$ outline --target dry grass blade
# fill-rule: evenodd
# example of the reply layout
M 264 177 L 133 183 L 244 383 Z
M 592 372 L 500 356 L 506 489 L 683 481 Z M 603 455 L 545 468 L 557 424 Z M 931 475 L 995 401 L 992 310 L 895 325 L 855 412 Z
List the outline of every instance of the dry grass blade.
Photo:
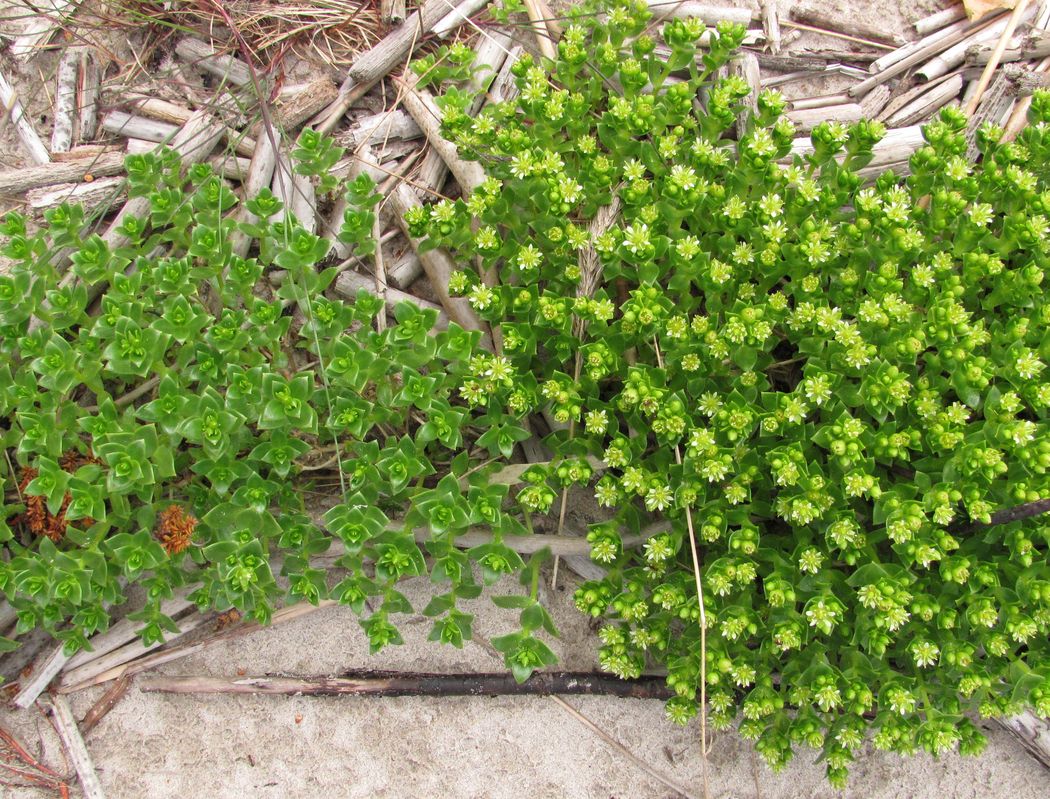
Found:
M 274 66 L 290 52 L 307 61 L 321 60 L 333 66 L 342 67 L 351 63 L 356 56 L 379 40 L 381 23 L 374 3 L 364 0 L 307 0 L 303 2 L 287 2 L 283 0 L 230 0 L 222 3 L 222 13 L 211 3 L 190 3 L 160 4 L 146 0 L 122 0 L 112 14 L 113 22 L 127 26 L 149 24 L 185 31 L 197 31 L 205 34 L 234 25 L 255 63 Z

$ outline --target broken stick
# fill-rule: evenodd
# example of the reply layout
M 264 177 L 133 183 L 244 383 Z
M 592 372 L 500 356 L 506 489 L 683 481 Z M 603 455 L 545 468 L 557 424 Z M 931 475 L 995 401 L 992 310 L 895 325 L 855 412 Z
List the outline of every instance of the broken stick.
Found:
M 520 684 L 508 673 L 443 674 L 406 672 L 360 671 L 339 676 L 291 677 L 256 676 L 232 678 L 197 676 L 160 676 L 143 679 L 139 689 L 148 693 L 200 694 L 205 693 L 285 695 L 398 697 L 411 696 L 439 696 L 604 695 L 624 698 L 667 699 L 675 694 L 667 686 L 665 677 L 655 675 L 626 680 L 607 674 L 588 672 L 537 672 Z

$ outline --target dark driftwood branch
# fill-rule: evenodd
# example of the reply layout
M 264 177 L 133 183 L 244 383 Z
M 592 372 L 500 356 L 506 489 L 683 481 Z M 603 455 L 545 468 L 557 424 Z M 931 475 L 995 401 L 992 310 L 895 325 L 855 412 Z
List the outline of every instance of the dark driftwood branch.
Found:
M 636 680 L 622 680 L 612 675 L 588 672 L 538 672 L 520 685 L 509 673 L 440 674 L 407 672 L 356 671 L 337 677 L 320 676 L 304 677 L 259 676 L 255 677 L 159 676 L 144 679 L 140 685 L 141 691 L 185 694 L 208 693 L 330 696 L 337 695 L 384 697 L 419 696 L 580 695 L 603 695 L 648 699 L 668 699 L 673 695 L 663 676 L 646 676 Z
M 81 734 L 85 736 L 106 716 L 127 693 L 131 683 L 131 677 L 122 676 L 113 682 L 113 683 L 89 710 L 80 723 Z

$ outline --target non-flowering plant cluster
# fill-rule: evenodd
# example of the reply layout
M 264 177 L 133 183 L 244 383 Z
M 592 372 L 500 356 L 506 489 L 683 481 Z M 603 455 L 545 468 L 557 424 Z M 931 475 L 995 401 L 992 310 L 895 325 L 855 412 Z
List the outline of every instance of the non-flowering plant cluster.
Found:
M 495 600 L 521 612 L 517 631 L 494 640 L 519 679 L 555 659 L 542 637 L 556 630 L 537 600 L 538 557 L 527 565 L 501 539 L 526 533 L 505 482 L 487 478 L 489 463 L 506 457 L 525 433 L 513 417 L 472 411 L 455 395 L 466 380 L 499 381 L 500 361 L 478 349 L 479 335 L 452 324 L 435 330 L 438 312 L 405 303 L 395 309 L 396 322 L 378 333 L 374 323 L 385 304 L 367 292 L 347 304 L 329 291 L 339 269 L 324 265 L 331 243 L 303 229 L 268 189 L 246 202 L 243 219 L 234 193 L 204 164 L 184 170 L 171 150 L 128 157 L 129 197 L 149 200 L 145 216 L 124 218 L 117 247 L 95 233 L 79 206 L 60 205 L 35 233 L 17 212 L 2 220 L 8 269 L 0 275 L 0 470 L 5 497 L 0 519 L 0 590 L 18 613 L 18 633 L 41 626 L 75 651 L 106 627 L 129 582 L 145 589 L 147 605 L 133 614 L 148 645 L 176 628 L 160 604 L 182 585 L 201 608 L 236 609 L 264 623 L 280 601 L 335 599 L 357 610 L 374 651 L 401 638 L 390 617 L 413 610 L 396 586 L 404 578 L 429 573 L 439 591 L 423 612 L 435 618 L 432 638 L 460 647 L 471 635 L 472 616 L 457 606 L 506 573 L 520 573 L 529 592 Z M 340 236 L 365 258 L 373 245 L 374 186 L 363 176 L 346 187 L 347 209 Z M 342 154 L 331 141 L 307 130 L 293 153 L 297 170 L 330 189 L 328 169 Z M 322 469 L 343 491 L 319 525 L 305 508 L 300 475 Z M 492 533 L 490 540 L 465 552 L 455 546 L 456 536 L 479 524 Z M 237 236 L 250 239 L 249 258 L 236 253 Z
M 606 579 L 587 582 L 575 593 L 579 610 L 603 620 L 602 667 L 629 678 L 655 663 L 668 668 L 669 716 L 683 723 L 697 713 L 701 650 L 688 527 L 696 525 L 707 623 L 706 672 L 711 719 L 722 727 L 741 717 L 740 729 L 774 768 L 784 766 L 798 743 L 821 749 L 832 782 L 842 783 L 853 756 L 870 732 L 876 746 L 902 752 L 980 751 L 984 740 L 968 713 L 997 716 L 1027 705 L 1050 716 L 1050 531 L 1045 516 L 991 525 L 993 512 L 1050 496 L 1050 304 L 1046 301 L 1050 220 L 1050 93 L 1035 94 L 1028 128 L 1011 144 L 989 125 L 978 131 L 979 162 L 967 161 L 966 118 L 952 106 L 927 126 L 907 180 L 888 172 L 867 186 L 857 174 L 884 133 L 881 123 L 821 124 L 812 133 L 812 153 L 792 156 L 793 129 L 776 92 L 762 92 L 747 111 L 748 85 L 722 71 L 744 36 L 742 28 L 674 19 L 657 30 L 643 2 L 586 7 L 566 29 L 553 64 L 523 59 L 514 66 L 519 95 L 470 118 L 458 93 L 444 98 L 444 131 L 466 153 L 485 165 L 489 179 L 469 196 L 419 209 L 410 220 L 418 233 L 456 253 L 462 266 L 450 286 L 503 333 L 498 379 L 469 375 L 459 389 L 469 405 L 499 417 L 544 412 L 558 431 L 548 441 L 565 463 L 535 471 L 518 500 L 542 512 L 569 483 L 587 484 L 610 517 L 589 530 L 593 559 L 609 567 Z M 623 536 L 662 521 L 643 547 L 624 547 Z M 564 467 L 588 456 L 604 460 L 604 474 Z

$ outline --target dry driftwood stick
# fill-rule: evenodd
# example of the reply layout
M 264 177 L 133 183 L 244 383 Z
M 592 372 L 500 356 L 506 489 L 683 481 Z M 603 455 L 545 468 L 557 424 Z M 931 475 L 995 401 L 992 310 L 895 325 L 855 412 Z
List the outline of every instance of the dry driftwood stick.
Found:
M 238 182 L 246 180 L 250 167 L 250 159 L 237 157 L 228 153 L 223 153 L 207 159 L 217 174 L 226 179 Z
M 556 58 L 556 49 L 549 32 L 544 21 L 544 15 L 539 6 L 537 0 L 524 0 L 526 10 L 540 53 L 545 57 L 552 60 Z
M 916 31 L 921 37 L 938 30 L 966 17 L 964 4 L 960 3 L 946 9 L 932 14 L 917 21 L 914 25 Z
M 273 613 L 268 628 L 256 622 L 243 622 L 224 629 L 212 635 L 192 642 L 184 643 L 146 655 L 112 668 L 78 684 L 66 685 L 64 681 L 57 689 L 59 693 L 66 694 L 104 683 L 123 676 L 130 677 L 149 669 L 202 651 L 218 643 L 263 629 L 268 629 L 280 624 L 296 619 L 336 604 L 335 600 L 321 600 L 317 606 L 304 602 L 280 608 Z M 210 617 L 202 617 L 206 621 Z
M 338 88 L 328 77 L 319 77 L 302 86 L 300 90 L 294 94 L 280 97 L 274 107 L 275 124 L 287 131 L 296 129 L 335 100 L 338 95 Z
M 77 86 L 76 106 L 77 110 L 77 130 L 75 138 L 77 142 L 84 142 L 93 140 L 97 134 L 99 97 L 101 76 L 98 56 L 89 48 L 81 49 Z
M 13 700 L 13 704 L 17 707 L 24 710 L 30 707 L 58 674 L 69 658 L 64 651 L 64 644 L 60 644 L 51 650 L 47 657 L 34 664 L 32 672 L 21 685 L 20 690 Z
M 183 125 L 188 121 L 194 112 L 188 108 L 157 98 L 133 93 L 128 96 L 127 102 L 129 107 L 146 117 L 175 125 Z M 225 132 L 225 137 L 237 155 L 248 157 L 252 156 L 257 145 L 256 141 L 243 133 L 227 126 Z
M 681 19 L 690 18 L 698 18 L 708 25 L 715 25 L 720 21 L 724 21 L 742 24 L 746 26 L 751 22 L 753 15 L 749 9 L 726 6 L 716 6 L 689 0 L 682 2 L 667 2 L 667 0 L 647 0 L 650 11 L 656 19 L 677 18 Z
M 285 677 L 257 676 L 231 678 L 198 676 L 161 676 L 145 678 L 140 682 L 140 690 L 149 693 L 199 694 L 203 693 L 330 696 L 337 695 L 383 697 L 422 696 L 446 697 L 450 696 L 599 695 L 645 699 L 667 699 L 674 695 L 663 676 L 646 676 L 626 681 L 612 675 L 591 672 L 539 671 L 520 684 L 508 673 L 439 674 L 435 673 L 372 671 L 352 671 L 340 676 Z
M 887 126 L 893 128 L 905 127 L 925 120 L 941 108 L 958 97 L 963 88 L 963 79 L 961 74 L 955 74 L 916 97 L 891 115 L 886 120 Z
M 860 104 L 855 102 L 846 103 L 789 111 L 785 114 L 795 125 L 798 133 L 807 133 L 811 131 L 818 125 L 825 121 L 834 122 L 850 123 L 855 122 L 863 118 L 864 114 Z
M 405 112 L 398 108 L 362 118 L 354 123 L 350 129 L 337 137 L 340 144 L 350 149 L 355 150 L 361 147 L 389 140 L 411 140 L 423 136 L 422 131 L 413 119 Z M 348 166 L 355 159 L 351 158 L 345 160 Z M 341 169 L 340 164 L 336 164 L 332 171 Z
M 1005 126 L 1004 141 L 1013 141 L 1027 123 L 1027 114 L 1032 101 L 1031 97 L 1022 97 L 1017 102 Z M 1046 73 L 1050 68 L 1050 57 L 1044 59 L 1035 67 L 1034 72 L 1040 74 Z
M 65 697 L 56 695 L 50 698 L 50 710 L 53 723 L 66 752 L 77 773 L 85 799 L 104 799 L 104 793 L 90 756 L 77 725 L 68 701 Z
M 62 670 L 69 671 L 97 659 L 138 638 L 137 629 L 141 627 L 141 623 L 125 618 L 115 623 L 105 632 L 92 637 L 89 641 L 91 648 L 82 650 L 69 659 Z M 179 613 L 195 604 L 186 599 L 192 589 L 180 588 L 172 598 L 163 601 L 160 606 L 160 612 L 170 617 Z
M 405 0 L 381 0 L 380 7 L 380 16 L 383 22 L 387 24 L 396 23 L 401 21 L 405 18 L 406 12 L 406 7 Z
M 873 61 L 868 69 L 873 73 L 882 72 L 896 65 L 903 60 L 912 58 L 915 54 L 921 51 L 926 52 L 929 57 L 950 46 L 960 39 L 954 37 L 963 37 L 977 28 L 981 23 L 974 23 L 964 19 L 925 36 L 921 39 L 904 46 Z M 915 60 L 912 64 L 920 62 Z
M 757 113 L 758 96 L 761 91 L 761 82 L 760 67 L 757 55 L 749 51 L 744 50 L 731 59 L 727 67 L 729 76 L 738 76 L 744 79 L 750 88 L 750 93 L 742 102 L 752 115 Z M 742 134 L 747 120 L 739 116 L 734 125 L 735 132 L 738 137 Z
M 171 140 L 179 128 L 177 124 L 170 123 L 131 114 L 117 110 L 109 111 L 102 119 L 101 124 L 103 130 L 116 135 L 159 143 Z
M 130 677 L 120 677 L 112 684 L 89 710 L 80 723 L 81 735 L 86 736 L 105 717 L 126 694 L 131 684 Z
M 133 640 L 101 656 L 63 673 L 57 683 L 57 690 L 66 693 L 87 685 L 100 674 L 111 673 L 124 665 L 137 659 L 149 652 L 171 643 L 211 621 L 214 617 L 206 614 L 192 613 L 179 621 L 179 633 L 165 633 L 165 639 L 146 646 L 140 639 Z
M 405 213 L 410 209 L 421 205 L 419 199 L 409 186 L 401 182 L 390 194 L 389 201 L 398 221 L 416 252 L 430 281 L 435 294 L 451 319 L 465 329 L 485 331 L 485 326 L 477 316 L 470 304 L 463 298 L 453 298 L 448 294 L 447 285 L 454 267 L 452 260 L 444 251 L 437 249 L 420 252 L 419 248 L 420 242 L 410 236 L 407 226 L 404 222 Z M 483 342 L 487 337 L 487 333 L 483 333 Z
M 967 158 L 973 160 L 978 156 L 977 138 L 977 131 L 987 123 L 998 125 L 1009 112 L 1014 103 L 1013 89 L 1007 75 L 1002 71 L 997 71 L 994 78 L 980 102 L 975 113 L 971 116 L 966 131 L 967 145 Z M 976 96 L 976 87 L 970 98 Z
M 27 167 L 0 172 L 0 194 L 14 196 L 23 194 L 28 190 L 56 184 L 82 181 L 89 174 L 96 177 L 116 175 L 123 172 L 123 153 L 113 152 L 78 161 L 55 162 L 44 165 Z
M 439 312 L 435 328 L 439 330 L 447 329 L 448 317 L 440 306 L 395 288 L 388 285 L 384 299 L 387 306 L 388 313 L 392 313 L 395 306 L 401 302 L 410 302 L 422 308 L 435 310 Z M 346 271 L 338 275 L 333 286 L 334 292 L 348 299 L 354 299 L 361 289 L 375 295 L 375 285 L 373 279 L 355 272 Z
M 946 76 L 927 82 L 914 85 L 903 91 L 899 88 L 896 94 L 886 103 L 877 117 L 880 121 L 884 121 L 896 113 L 921 95 L 929 91 L 954 75 L 960 73 L 952 73 L 952 75 Z M 876 89 L 882 89 L 887 88 L 884 84 Z
M 251 158 L 247 176 L 242 185 L 242 200 L 254 198 L 264 188 L 269 186 L 273 177 L 277 161 L 277 142 L 265 133 L 257 141 L 255 151 Z M 246 255 L 251 245 L 251 238 L 239 230 L 234 230 L 231 236 L 233 252 L 242 257 Z M 247 210 L 243 203 L 236 212 L 235 219 L 239 222 L 258 223 L 258 218 Z M 279 133 L 274 133 L 275 138 L 279 138 Z
M 15 125 L 18 136 L 31 161 L 37 164 L 45 164 L 51 161 L 48 150 L 34 128 L 13 88 L 2 71 L 0 71 L 0 103 Z
M 316 129 L 323 133 L 330 133 L 346 111 L 375 84 L 406 59 L 412 50 L 420 44 L 423 38 L 448 11 L 448 0 L 426 0 L 428 1 L 374 47 L 357 58 L 348 71 L 347 76 L 340 88 L 338 97 L 314 119 Z
M 951 26 L 927 38 L 933 42 L 916 49 L 904 57 L 876 71 L 874 75 L 849 88 L 851 96 L 862 96 L 876 86 L 881 84 L 913 67 L 926 62 L 963 41 L 971 40 L 973 36 L 981 34 L 1000 17 L 994 17 L 975 23 L 959 23 L 959 29 Z M 872 67 L 879 63 L 874 61 Z M 951 31 L 947 35 L 944 31 Z
M 71 148 L 69 151 L 53 154 L 53 162 L 65 162 L 83 160 L 94 158 L 106 153 L 123 152 L 123 147 L 119 144 L 80 144 Z
M 1000 58 L 1000 63 L 1006 63 L 1038 59 L 1050 56 L 1050 32 L 1040 31 L 1032 34 L 1025 38 L 1020 47 L 1015 48 L 1009 47 L 1005 48 Z M 975 45 L 967 50 L 966 57 L 966 63 L 976 65 L 986 65 L 990 60 L 996 47 L 991 45 Z
M 376 296 L 382 300 L 385 308 L 389 306 L 387 298 L 388 287 L 381 239 L 382 235 L 381 223 L 379 215 L 375 215 L 373 220 L 372 235 L 375 241 L 373 258 L 374 262 L 374 286 Z M 376 319 L 376 331 L 381 334 L 386 328 L 386 314 L 377 314 Z
M 801 111 L 816 108 L 845 104 L 852 101 L 847 93 L 843 92 L 840 93 L 804 98 L 789 101 L 789 111 Z
M 801 8 L 792 8 L 790 12 L 792 19 L 811 26 L 837 32 L 847 31 L 855 36 L 890 45 L 901 46 L 906 43 L 903 37 L 895 33 L 866 24 L 858 20 L 848 20 L 836 18 L 834 14 L 819 8 L 803 7 Z
M 86 214 L 90 215 L 95 212 L 111 207 L 126 199 L 126 179 L 120 176 L 95 179 L 89 183 L 63 183 L 30 190 L 24 194 L 27 207 L 38 214 L 53 209 L 64 203 L 76 203 L 82 205 Z
M 450 9 L 433 27 L 432 33 L 439 38 L 444 39 L 464 22 L 487 6 L 490 0 L 466 0 Z
M 443 136 L 440 130 L 441 112 L 429 91 L 417 88 L 418 78 L 413 74 L 397 82 L 402 91 L 402 104 L 423 131 L 431 148 L 444 160 L 465 194 L 469 194 L 485 180 L 484 168 L 478 163 L 461 159 L 455 146 Z
M 770 51 L 775 54 L 779 53 L 781 49 L 781 34 L 779 22 L 779 14 L 776 0 L 762 0 L 761 6 L 762 10 L 763 25 L 763 29 Z
M 884 84 L 873 89 L 860 99 L 860 104 L 864 119 L 874 119 L 882 110 L 890 99 L 892 93 L 889 87 Z
M 1003 52 L 1006 48 L 1029 4 L 1030 0 L 1017 0 L 1016 5 L 1008 18 L 975 89 L 973 95 L 963 110 L 968 117 L 973 115 L 977 108 L 984 93 L 992 79 L 994 73 L 1000 62 Z
M 1031 16 L 1032 10 L 1021 0 L 1019 3 L 1021 10 L 1019 15 L 1012 14 L 1005 16 L 1001 16 L 990 22 L 987 26 L 956 43 L 939 54 L 916 71 L 916 75 L 923 80 L 930 80 L 950 72 L 962 64 L 970 47 L 999 40 L 1008 27 L 1017 23 L 1012 20 L 1020 20 Z
M 1008 718 L 997 718 L 996 722 L 1016 737 L 1025 749 L 1045 767 L 1050 769 L 1050 722 L 1040 718 L 1030 711 L 1026 711 L 1020 715 Z
M 22 28 L 22 33 L 16 37 L 10 49 L 12 55 L 16 60 L 24 61 L 31 57 L 44 45 L 61 25 L 68 12 L 75 11 L 79 4 L 74 4 L 72 0 L 34 0 L 33 9 L 36 13 L 27 19 Z
M 510 102 L 516 98 L 518 91 L 512 71 L 512 67 L 520 58 L 525 50 L 520 46 L 513 46 L 506 55 L 503 65 L 498 71 L 487 92 L 487 99 L 491 102 Z
M 76 112 L 77 88 L 81 52 L 75 48 L 67 48 L 61 55 L 57 68 L 55 98 L 53 108 L 53 127 L 51 141 L 51 152 L 64 152 L 71 148 L 73 141 L 74 121 Z
M 251 82 L 251 75 L 248 65 L 236 56 L 220 53 L 212 45 L 191 37 L 185 37 L 178 41 L 175 48 L 176 54 L 189 64 L 237 86 L 244 86 Z
M 422 266 L 416 253 L 409 247 L 391 263 L 387 271 L 387 281 L 390 286 L 408 288 L 422 273 Z

